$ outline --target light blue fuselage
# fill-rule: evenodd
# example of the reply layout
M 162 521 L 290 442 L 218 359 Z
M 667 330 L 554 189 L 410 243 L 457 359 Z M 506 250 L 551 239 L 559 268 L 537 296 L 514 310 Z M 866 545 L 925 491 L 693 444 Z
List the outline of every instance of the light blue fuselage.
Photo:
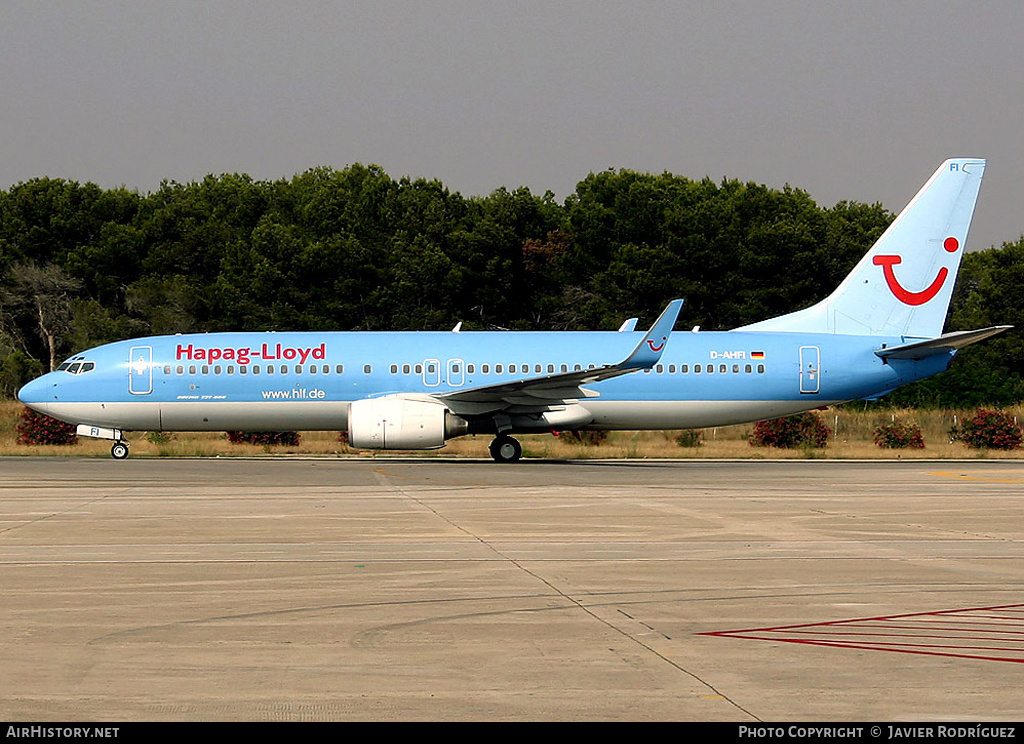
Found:
M 19 394 L 22 401 L 63 420 L 128 430 L 345 430 L 348 402 L 393 394 L 422 394 L 438 397 L 457 391 L 615 364 L 633 349 L 644 334 L 632 332 L 318 332 L 309 333 L 228 333 L 161 336 L 107 344 L 70 358 L 62 371 L 51 372 L 26 385 Z M 876 397 L 905 383 L 943 371 L 952 359 L 952 352 L 915 360 L 881 360 L 874 352 L 883 346 L 904 344 L 904 339 L 828 334 L 734 331 L 673 333 L 655 367 L 585 385 L 587 396 L 577 400 L 591 420 L 568 417 L 563 428 L 517 418 L 513 431 L 559 428 L 620 429 L 673 429 L 732 424 L 783 415 L 848 400 Z M 484 406 L 476 430 L 493 431 Z

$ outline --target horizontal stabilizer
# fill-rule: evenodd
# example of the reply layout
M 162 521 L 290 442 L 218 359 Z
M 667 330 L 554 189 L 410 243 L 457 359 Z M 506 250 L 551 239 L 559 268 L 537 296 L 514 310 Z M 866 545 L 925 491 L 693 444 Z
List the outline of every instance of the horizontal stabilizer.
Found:
M 875 354 L 884 359 L 909 359 L 916 360 L 938 354 L 947 353 L 967 346 L 1003 332 L 1013 327 L 1006 325 L 968 331 L 951 332 L 935 338 L 876 350 Z

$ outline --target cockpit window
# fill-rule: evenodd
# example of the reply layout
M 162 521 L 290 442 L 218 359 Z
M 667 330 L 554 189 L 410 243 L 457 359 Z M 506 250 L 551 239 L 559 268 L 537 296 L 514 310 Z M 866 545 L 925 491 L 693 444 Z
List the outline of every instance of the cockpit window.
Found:
M 57 371 L 63 371 L 75 375 L 87 373 L 95 369 L 95 363 L 86 361 L 87 362 L 77 361 L 66 361 L 57 368 Z

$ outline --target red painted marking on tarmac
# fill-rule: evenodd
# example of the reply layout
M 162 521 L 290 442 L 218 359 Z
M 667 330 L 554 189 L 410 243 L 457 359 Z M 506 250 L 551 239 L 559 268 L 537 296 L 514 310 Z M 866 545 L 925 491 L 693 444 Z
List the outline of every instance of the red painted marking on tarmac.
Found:
M 781 642 L 832 647 L 1020 663 L 1024 663 L 1024 604 L 1008 605 L 892 615 L 815 623 L 702 633 L 701 635 Z

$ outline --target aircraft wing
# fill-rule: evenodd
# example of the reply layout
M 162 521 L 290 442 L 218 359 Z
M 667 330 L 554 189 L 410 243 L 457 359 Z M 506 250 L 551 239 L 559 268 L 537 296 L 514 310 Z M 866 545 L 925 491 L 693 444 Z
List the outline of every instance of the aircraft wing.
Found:
M 946 353 L 956 350 L 985 339 L 1012 328 L 1012 326 L 1004 325 L 969 331 L 961 331 L 948 333 L 933 339 L 929 339 L 876 350 L 875 354 L 884 359 L 912 359 L 917 360 L 937 354 Z
M 661 357 L 682 306 L 682 300 L 676 299 L 669 304 L 630 354 L 620 363 L 588 369 L 552 374 L 454 391 L 433 396 L 443 401 L 456 413 L 471 415 L 518 406 L 535 406 L 540 409 L 578 399 L 598 397 L 598 393 L 582 386 L 653 367 Z

